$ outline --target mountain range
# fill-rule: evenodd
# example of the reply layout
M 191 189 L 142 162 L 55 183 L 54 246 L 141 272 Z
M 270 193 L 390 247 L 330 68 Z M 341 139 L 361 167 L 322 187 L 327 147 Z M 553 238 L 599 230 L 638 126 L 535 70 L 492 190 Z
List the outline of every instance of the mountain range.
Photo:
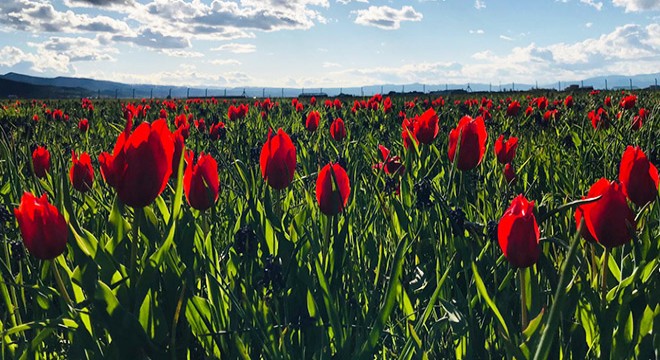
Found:
M 177 98 L 210 96 L 221 97 L 237 97 L 241 96 L 254 97 L 295 97 L 303 95 L 324 94 L 331 96 L 345 95 L 368 96 L 378 93 L 386 94 L 392 92 L 404 93 L 417 92 L 424 93 L 450 91 L 494 92 L 503 91 L 524 91 L 536 89 L 564 89 L 570 85 L 600 89 L 640 89 L 657 86 L 660 73 L 629 76 L 619 75 L 602 76 L 585 79 L 580 81 L 560 82 L 553 84 L 517 84 L 513 83 L 495 84 L 474 83 L 470 84 L 442 84 L 430 85 L 415 83 L 400 85 L 389 84 L 339 88 L 310 88 L 239 87 L 225 88 L 211 87 L 207 88 L 142 84 L 129 84 L 117 82 L 84 78 L 66 77 L 44 78 L 10 72 L 0 76 L 0 98 L 14 97 L 29 98 L 99 97 L 104 98 L 164 98 L 168 96 Z

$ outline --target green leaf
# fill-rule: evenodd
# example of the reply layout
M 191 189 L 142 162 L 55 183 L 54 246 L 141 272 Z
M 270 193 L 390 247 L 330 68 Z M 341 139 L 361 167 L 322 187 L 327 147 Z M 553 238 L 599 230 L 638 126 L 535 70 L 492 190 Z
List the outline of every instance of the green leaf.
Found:
M 478 292 L 481 296 L 486 302 L 486 303 L 491 309 L 495 315 L 504 331 L 507 337 L 509 337 L 509 331 L 505 321 L 496 305 L 488 294 L 487 290 L 479 273 L 477 268 L 476 263 L 472 262 L 472 266 L 474 277 Z

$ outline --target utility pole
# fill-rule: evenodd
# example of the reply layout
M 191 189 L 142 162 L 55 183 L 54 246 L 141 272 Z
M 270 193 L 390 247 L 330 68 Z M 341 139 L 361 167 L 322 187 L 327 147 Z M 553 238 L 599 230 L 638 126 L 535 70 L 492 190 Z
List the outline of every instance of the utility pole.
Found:
M 153 88 L 151 88 L 150 93 L 150 99 L 153 99 Z
M 631 91 L 633 90 L 632 79 L 633 78 L 629 78 L 630 87 L 630 91 Z
M 608 86 L 607 79 L 605 79 L 605 90 L 608 90 Z

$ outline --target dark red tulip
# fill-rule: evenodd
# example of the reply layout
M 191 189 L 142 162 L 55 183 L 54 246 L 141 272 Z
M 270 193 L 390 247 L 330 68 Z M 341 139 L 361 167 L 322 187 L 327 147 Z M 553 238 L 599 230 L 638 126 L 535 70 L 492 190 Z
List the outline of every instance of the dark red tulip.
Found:
M 498 242 L 504 255 L 511 265 L 518 268 L 525 268 L 534 265 L 538 260 L 540 252 L 539 244 L 540 234 L 538 226 L 533 211 L 534 205 L 533 201 L 529 202 L 522 194 L 515 198 L 498 223 Z
M 175 130 L 172 134 L 172 139 L 174 146 L 174 150 L 172 160 L 172 171 L 171 176 L 176 177 L 178 176 L 178 171 L 181 160 L 185 146 L 185 137 L 182 135 L 186 128 L 182 127 Z
M 594 129 L 605 129 L 609 127 L 610 123 L 609 116 L 606 110 L 602 108 L 598 108 L 598 110 L 593 112 L 593 110 L 588 113 L 588 117 L 590 120 Z
M 414 119 L 404 118 L 402 122 L 402 137 L 404 148 L 407 149 L 414 143 L 418 143 L 419 142 L 414 133 Z
M 45 147 L 39 146 L 32 152 L 32 162 L 34 170 L 35 175 L 39 178 L 45 178 L 47 173 L 50 168 L 50 153 Z
M 572 95 L 569 95 L 565 98 L 564 103 L 565 107 L 568 108 L 572 108 L 574 101 Z
M 89 123 L 88 119 L 84 118 L 80 120 L 78 124 L 78 128 L 81 133 L 85 133 L 88 131 L 89 127 Z
M 484 121 L 482 117 L 478 117 L 474 119 L 466 115 L 459 122 L 456 128 L 450 131 L 449 138 L 449 158 L 452 163 L 457 157 L 457 162 L 456 167 L 460 170 L 464 171 L 469 170 L 477 166 L 481 161 L 485 152 L 487 138 L 487 134 Z M 460 146 L 458 154 L 456 152 Z
M 506 115 L 514 117 L 517 116 L 521 108 L 521 105 L 519 101 L 513 101 L 507 106 L 507 110 Z
M 211 125 L 209 129 L 209 135 L 212 140 L 224 140 L 226 136 L 226 130 L 225 125 L 223 122 L 219 122 Z
M 530 116 L 534 111 L 534 109 L 530 106 L 529 105 L 525 111 L 525 115 L 527 116 Z
M 107 183 L 115 189 L 124 204 L 134 207 L 144 207 L 153 202 L 165 188 L 172 171 L 172 165 L 175 147 L 172 134 L 168 128 L 165 120 L 159 119 L 150 124 L 146 122 L 140 124 L 132 134 L 130 131 L 131 125 L 129 120 L 125 129 L 119 136 L 112 155 L 104 151 L 99 157 L 102 175 Z
M 439 119 L 437 114 L 433 108 L 426 110 L 414 123 L 414 127 L 413 128 L 415 136 L 420 143 L 427 144 L 431 144 L 436 137 L 439 131 Z
M 72 186 L 77 190 L 81 192 L 85 192 L 91 189 L 94 177 L 94 171 L 91 162 L 90 156 L 85 152 L 81 153 L 79 159 L 76 155 L 74 151 L 72 151 L 72 165 L 70 169 L 69 176 Z
M 644 152 L 638 147 L 628 146 L 624 152 L 621 161 L 619 171 L 619 180 L 623 186 L 624 192 L 631 201 L 640 207 L 656 199 L 658 192 L 659 178 L 657 169 L 648 159 Z
M 305 125 L 306 130 L 312 132 L 316 131 L 318 127 L 320 119 L 320 114 L 316 111 L 312 111 L 310 112 L 309 112 L 306 118 Z
M 608 95 L 604 100 L 604 104 L 605 106 L 610 107 L 612 106 L 611 101 L 611 99 Z
M 539 110 L 544 110 L 548 107 L 549 103 L 548 99 L 545 97 L 541 97 L 534 100 Z
M 637 96 L 633 95 L 624 96 L 620 103 L 620 107 L 626 110 L 633 108 L 636 104 Z
M 211 207 L 217 200 L 220 188 L 217 164 L 214 158 L 207 154 L 201 153 L 195 165 L 194 160 L 194 152 L 188 151 L 185 157 L 187 165 L 184 175 L 183 181 L 186 198 L 190 206 L 198 210 L 203 211 Z
M 636 227 L 634 215 L 627 202 L 623 188 L 619 183 L 602 178 L 592 185 L 588 193 L 587 198 L 593 198 L 601 196 L 598 200 L 578 207 L 576 217 L 579 227 L 579 221 L 584 218 L 585 226 L 590 237 L 584 236 L 584 231 L 582 234 L 586 240 L 592 240 L 599 243 L 607 248 L 612 248 L 625 244 L 631 240 L 631 236 L 629 228 L 633 231 Z
M 346 132 L 344 121 L 340 118 L 336 118 L 332 123 L 330 127 L 330 132 L 331 136 L 335 141 L 340 142 L 345 138 L 347 133 Z
M 293 179 L 296 167 L 296 149 L 287 133 L 280 128 L 276 135 L 272 136 L 272 130 L 269 129 L 268 138 L 262 148 L 260 156 L 260 165 L 262 176 L 270 186 L 276 189 L 283 189 L 287 187 Z
M 379 169 L 383 169 L 385 173 L 389 175 L 396 174 L 402 175 L 405 170 L 405 166 L 403 165 L 399 156 L 391 156 L 390 150 L 383 145 L 379 145 L 379 150 L 381 154 L 383 161 L 373 166 L 373 168 Z
M 316 198 L 320 208 L 321 212 L 329 216 L 335 215 L 344 210 L 347 203 L 351 191 L 349 178 L 345 170 L 338 164 L 329 163 L 320 170 L 316 185 Z
M 513 165 L 510 163 L 506 163 L 503 171 L 507 184 L 514 184 L 517 179 Z
M 37 258 L 43 260 L 53 259 L 63 253 L 66 247 L 68 234 L 68 228 L 65 220 L 56 207 L 49 203 L 45 193 L 39 198 L 37 198 L 29 192 L 25 192 L 21 198 L 21 202 L 18 208 L 14 209 L 14 213 L 17 219 L 24 244 L 30 253 Z
M 516 150 L 518 146 L 518 138 L 514 137 L 509 138 L 508 140 L 504 140 L 504 135 L 500 135 L 500 136 L 496 141 L 494 147 L 496 156 L 499 163 L 506 164 L 511 163 L 515 156 Z

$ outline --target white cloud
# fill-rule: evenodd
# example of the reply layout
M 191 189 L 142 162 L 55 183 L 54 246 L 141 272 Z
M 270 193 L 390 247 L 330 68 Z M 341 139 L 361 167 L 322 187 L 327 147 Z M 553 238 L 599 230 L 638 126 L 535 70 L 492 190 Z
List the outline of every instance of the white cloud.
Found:
M 585 27 L 590 28 L 594 25 L 593 24 L 592 22 L 587 22 L 585 25 Z
M 618 7 L 624 7 L 626 12 L 636 12 L 647 11 L 660 10 L 660 0 L 613 0 L 613 4 Z
M 97 38 L 93 39 L 81 37 L 50 37 L 47 41 L 40 43 L 28 42 L 28 45 L 37 49 L 38 53 L 43 54 L 49 54 L 49 56 L 59 56 L 68 58 L 67 62 L 90 61 L 112 61 L 116 60 L 111 55 L 120 52 L 115 48 L 106 46 L 102 44 L 102 40 Z
M 590 6 L 594 8 L 599 11 L 602 9 L 603 3 L 599 1 L 589 0 L 580 0 L 580 2 Z
M 126 33 L 130 32 L 130 28 L 125 22 L 106 16 L 92 16 L 85 14 L 77 14 L 70 10 L 64 12 L 56 10 L 51 3 L 42 0 L 2 0 L 0 4 L 0 25 L 16 30 L 37 33 L 42 32 L 59 33 L 82 33 L 86 32 L 99 33 Z
M 512 41 L 515 40 L 511 37 L 503 35 L 500 35 L 499 38 L 506 41 Z
M 169 56 L 175 57 L 190 58 L 197 58 L 204 57 L 204 54 L 200 52 L 192 51 L 181 50 L 169 49 L 161 49 L 160 52 Z
M 215 48 L 210 49 L 213 51 L 224 51 L 234 53 L 251 53 L 256 51 L 256 46 L 252 44 L 232 43 L 228 43 Z
M 486 7 L 485 1 L 483 0 L 475 0 L 475 2 L 474 7 L 478 10 L 482 9 Z
M 10 46 L 6 46 L 0 49 L 0 66 L 5 66 L 9 67 L 24 63 L 30 64 L 30 67 L 33 71 L 41 73 L 50 70 L 67 73 L 69 69 L 69 58 L 65 56 L 41 50 L 35 54 L 36 53 L 27 53 L 18 48 Z
M 144 72 L 138 73 L 112 72 L 107 72 L 103 70 L 99 70 L 75 74 L 78 76 L 104 80 L 116 81 L 130 84 L 137 83 L 159 85 L 170 85 L 177 84 L 181 86 L 211 87 L 216 86 L 237 86 L 246 85 L 254 82 L 253 78 L 246 74 L 241 72 L 229 72 L 219 73 L 213 69 L 205 69 L 212 72 L 200 71 L 195 66 L 190 65 L 176 68 L 175 70 L 149 73 Z
M 365 3 L 369 3 L 369 1 L 367 0 L 336 0 L 337 3 L 345 5 L 352 2 Z
M 337 68 L 341 67 L 341 64 L 333 62 L 323 62 L 322 67 L 325 68 Z
M 235 65 L 239 65 L 243 64 L 239 61 L 234 59 L 216 59 L 208 61 L 209 64 L 223 66 Z
M 395 9 L 388 6 L 370 6 L 369 8 L 356 11 L 357 16 L 354 23 L 369 26 L 374 26 L 382 29 L 391 30 L 400 28 L 401 21 L 420 21 L 423 17 L 423 15 L 410 6 L 404 6 L 400 9 Z
M 472 34 L 476 34 L 481 35 L 485 33 L 484 30 L 480 29 L 475 29 L 477 30 L 469 30 L 469 33 Z

